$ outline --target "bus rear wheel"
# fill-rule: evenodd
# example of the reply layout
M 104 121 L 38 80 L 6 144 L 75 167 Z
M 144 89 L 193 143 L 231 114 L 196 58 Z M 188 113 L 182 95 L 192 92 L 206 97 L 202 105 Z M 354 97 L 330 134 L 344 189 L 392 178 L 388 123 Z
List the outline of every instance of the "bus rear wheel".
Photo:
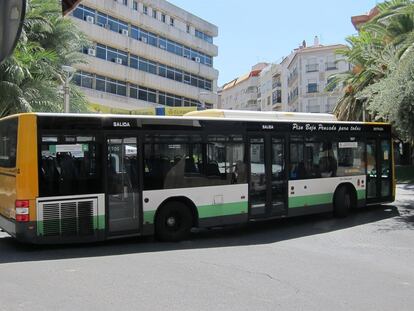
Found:
M 342 218 L 348 216 L 350 211 L 352 207 L 352 195 L 348 188 L 345 186 L 340 186 L 335 193 L 334 200 L 334 215 L 339 218 Z
M 173 201 L 172 202 L 168 202 L 163 206 L 157 214 L 155 221 L 155 230 L 156 236 L 159 240 L 163 241 L 167 241 L 174 242 L 182 240 L 188 237 L 191 229 L 193 225 L 193 219 L 192 214 L 188 206 L 181 202 Z

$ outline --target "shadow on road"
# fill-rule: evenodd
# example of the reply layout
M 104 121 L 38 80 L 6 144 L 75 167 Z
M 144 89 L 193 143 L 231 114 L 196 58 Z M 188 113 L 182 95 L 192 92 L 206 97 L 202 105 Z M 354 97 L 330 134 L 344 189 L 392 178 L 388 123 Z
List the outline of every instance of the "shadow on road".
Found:
M 37 246 L 20 244 L 14 239 L 7 236 L 0 239 L 0 264 L 18 262 L 55 260 L 75 258 L 93 257 L 152 252 L 162 252 L 176 250 L 211 248 L 250 245 L 266 244 L 313 235 L 321 234 L 375 222 L 393 217 L 402 218 L 396 206 L 388 205 L 370 207 L 353 213 L 345 219 L 334 219 L 328 214 L 276 220 L 254 223 L 238 227 L 205 230 L 192 234 L 191 240 L 178 243 L 160 243 L 151 238 L 133 238 L 95 243 L 91 244 L 48 246 Z M 403 221 L 399 225 L 404 226 Z

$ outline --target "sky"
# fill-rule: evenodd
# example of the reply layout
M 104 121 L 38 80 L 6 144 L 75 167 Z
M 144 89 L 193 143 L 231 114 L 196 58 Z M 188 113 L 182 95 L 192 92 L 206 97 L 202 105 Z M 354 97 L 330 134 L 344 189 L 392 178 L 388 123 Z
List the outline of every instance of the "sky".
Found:
M 214 67 L 219 70 L 218 86 L 220 86 L 243 74 L 248 72 L 253 65 L 259 62 L 280 62 L 281 58 L 287 55 L 305 40 L 308 46 L 313 44 L 315 35 L 319 36 L 321 45 L 344 43 L 346 37 L 356 33 L 351 21 L 351 16 L 364 14 L 374 7 L 378 1 L 372 0 L 284 0 L 256 0 L 252 1 L 242 0 L 168 0 L 173 4 L 218 26 L 219 36 L 213 40 L 218 47 L 220 54 L 214 60 Z

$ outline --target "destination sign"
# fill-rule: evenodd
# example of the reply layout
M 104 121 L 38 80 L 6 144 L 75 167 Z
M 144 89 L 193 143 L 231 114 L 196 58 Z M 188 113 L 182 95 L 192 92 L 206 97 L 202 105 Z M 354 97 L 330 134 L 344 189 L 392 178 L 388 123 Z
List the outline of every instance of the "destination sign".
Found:
M 333 132 L 337 133 L 344 132 L 361 132 L 362 130 L 362 126 L 360 125 L 349 125 L 335 124 L 313 123 L 292 123 L 291 131 L 296 132 Z
M 103 120 L 103 125 L 104 127 L 117 128 L 133 128 L 140 127 L 140 123 L 138 119 L 123 119 L 109 118 Z

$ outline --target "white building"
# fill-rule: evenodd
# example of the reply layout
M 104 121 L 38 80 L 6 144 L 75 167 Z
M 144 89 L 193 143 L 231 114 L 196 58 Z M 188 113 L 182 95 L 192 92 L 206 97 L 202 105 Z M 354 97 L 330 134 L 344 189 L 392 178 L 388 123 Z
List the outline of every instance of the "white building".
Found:
M 281 65 L 276 63 L 272 63 L 262 70 L 259 76 L 258 95 L 258 105 L 262 111 L 282 111 L 283 109 L 282 100 L 283 90 L 286 90 L 287 86 L 287 80 L 282 78 L 285 76 L 285 69 Z
M 346 46 L 342 45 L 330 45 L 326 46 L 320 45 L 316 37 L 314 45 L 309 47 L 303 46 L 297 49 L 288 57 L 282 62 L 282 66 L 287 68 L 287 86 L 286 91 L 282 100 L 285 111 L 302 112 L 332 112 L 338 100 L 342 94 L 341 88 L 336 88 L 332 91 L 327 91 L 326 88 L 332 75 L 343 72 L 349 71 L 350 65 L 344 60 L 342 56 L 338 56 L 335 51 Z
M 250 72 L 229 82 L 222 86 L 220 93 L 220 108 L 224 109 L 237 110 L 260 110 L 260 105 L 258 105 L 258 95 L 259 75 L 263 68 L 264 68 L 269 64 L 265 63 L 259 63 L 252 67 Z
M 218 47 L 213 44 L 213 38 L 218 35 L 218 27 L 196 16 L 163 0 L 84 0 L 70 16 L 93 43 L 84 49 L 89 64 L 78 64 L 75 82 L 81 86 L 92 106 L 98 111 L 143 111 L 143 108 L 205 106 L 209 108 L 217 105 L 217 84 L 218 72 L 213 66 L 213 59 L 218 53 Z
M 344 48 L 344 45 L 330 45 L 326 46 L 320 45 L 316 36 L 314 46 L 306 47 L 306 42 L 279 63 L 269 64 L 261 70 L 258 76 L 243 76 L 224 85 L 221 97 L 222 109 L 234 109 L 272 111 L 311 112 L 332 112 L 338 100 L 342 94 L 340 87 L 327 92 L 326 88 L 332 75 L 348 71 L 350 66 L 344 59 L 335 53 L 336 49 Z

